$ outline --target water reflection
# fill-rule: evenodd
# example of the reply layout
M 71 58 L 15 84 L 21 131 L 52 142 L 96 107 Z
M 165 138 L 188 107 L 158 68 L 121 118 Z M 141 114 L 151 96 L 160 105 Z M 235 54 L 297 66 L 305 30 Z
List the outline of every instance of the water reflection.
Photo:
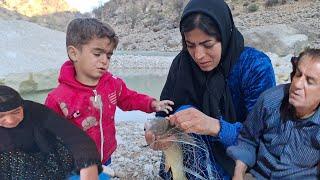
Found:
M 159 99 L 160 94 L 165 82 L 166 78 L 166 76 L 154 75 L 138 75 L 136 76 L 129 76 L 131 77 L 120 76 L 125 82 L 127 86 L 127 87 L 138 92 L 146 94 L 151 96 L 157 99 Z M 118 109 L 117 108 L 116 117 L 115 115 L 116 120 L 135 121 L 140 121 L 142 122 L 149 118 L 153 116 L 153 114 L 148 114 L 138 111 L 123 112 L 122 110 Z M 40 103 L 44 103 L 46 97 L 49 91 L 41 91 L 34 94 L 35 93 L 23 94 L 21 95 L 26 99 L 35 101 Z

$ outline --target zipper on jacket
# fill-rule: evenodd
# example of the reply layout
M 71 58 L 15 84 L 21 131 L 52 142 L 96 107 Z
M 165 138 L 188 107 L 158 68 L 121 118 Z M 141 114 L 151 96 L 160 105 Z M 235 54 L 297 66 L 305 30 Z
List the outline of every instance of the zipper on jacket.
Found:
M 93 90 L 94 96 L 94 102 L 97 102 L 98 96 L 96 89 Z
M 104 147 L 104 137 L 102 123 L 102 103 L 101 98 L 98 98 L 98 94 L 96 89 L 93 90 L 94 95 L 94 99 L 95 103 L 97 103 L 99 107 L 99 113 L 100 115 L 99 120 L 100 136 L 101 140 L 100 144 L 100 148 L 101 162 L 103 159 L 104 155 L 103 151 Z

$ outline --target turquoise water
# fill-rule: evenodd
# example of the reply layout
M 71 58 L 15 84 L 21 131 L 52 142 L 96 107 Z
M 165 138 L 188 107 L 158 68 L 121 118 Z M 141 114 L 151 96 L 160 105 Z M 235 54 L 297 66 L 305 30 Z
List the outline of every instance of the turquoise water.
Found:
M 169 52 L 153 51 L 123 51 L 117 50 L 116 52 L 115 50 L 115 55 L 132 55 L 149 56 L 169 56 L 173 57 L 177 55 L 180 52 Z
M 136 76 L 126 77 L 121 77 L 125 82 L 128 88 L 129 88 L 138 92 L 146 94 L 151 96 L 157 99 L 159 99 L 160 94 L 165 82 L 166 78 L 166 76 L 147 75 L 140 75 Z M 153 114 L 149 115 L 145 113 L 138 111 L 123 112 L 122 110 L 118 109 L 117 109 L 115 118 L 117 119 L 115 120 L 134 121 L 140 121 L 142 122 L 153 116 Z M 49 91 L 41 91 L 41 92 L 27 94 L 23 94 L 21 95 L 26 99 L 34 101 L 41 103 L 44 103 L 46 97 Z

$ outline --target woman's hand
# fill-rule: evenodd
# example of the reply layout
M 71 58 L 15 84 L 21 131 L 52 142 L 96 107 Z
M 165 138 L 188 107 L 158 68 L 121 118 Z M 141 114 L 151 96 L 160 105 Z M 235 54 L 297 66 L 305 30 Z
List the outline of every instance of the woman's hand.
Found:
M 168 118 L 170 121 L 171 125 L 175 125 L 187 133 L 194 133 L 198 134 L 205 135 L 217 136 L 220 131 L 220 124 L 219 120 L 216 119 L 206 115 L 200 111 L 194 108 L 187 108 L 189 109 L 182 110 L 174 114 L 169 116 Z
M 98 180 L 98 169 L 97 165 L 92 165 L 86 168 L 82 168 L 80 171 L 80 180 Z
M 170 113 L 168 112 L 173 110 L 171 106 L 174 105 L 174 102 L 173 102 L 169 100 L 161 100 L 163 101 L 154 100 L 153 102 L 152 100 L 151 106 L 155 112 L 163 111 L 167 113 L 165 114 L 169 114 Z

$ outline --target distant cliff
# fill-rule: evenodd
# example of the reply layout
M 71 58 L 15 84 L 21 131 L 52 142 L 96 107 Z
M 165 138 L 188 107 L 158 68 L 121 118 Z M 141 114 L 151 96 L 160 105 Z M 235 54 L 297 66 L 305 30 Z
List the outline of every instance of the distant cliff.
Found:
M 16 12 L 29 17 L 36 16 L 53 13 L 67 11 L 75 11 L 75 9 L 70 8 L 68 4 L 65 0 L 3 0 L 1 1 L 0 2 L 0 7 Z
M 177 51 L 181 49 L 181 37 L 178 26 L 181 14 L 186 4 L 189 0 L 111 0 L 95 9 L 90 13 L 82 14 L 69 8 L 64 0 L 0 0 L 0 18 L 7 20 L 23 20 L 30 21 L 49 28 L 61 31 L 65 31 L 69 21 L 77 17 L 95 17 L 103 21 L 108 23 L 113 27 L 120 38 L 118 49 L 125 50 L 144 50 L 167 51 Z M 235 23 L 241 32 L 252 28 L 266 25 L 281 24 L 289 25 L 299 30 L 301 34 L 305 34 L 309 37 L 310 45 L 320 47 L 320 10 L 320 0 L 226 0 L 232 12 Z

